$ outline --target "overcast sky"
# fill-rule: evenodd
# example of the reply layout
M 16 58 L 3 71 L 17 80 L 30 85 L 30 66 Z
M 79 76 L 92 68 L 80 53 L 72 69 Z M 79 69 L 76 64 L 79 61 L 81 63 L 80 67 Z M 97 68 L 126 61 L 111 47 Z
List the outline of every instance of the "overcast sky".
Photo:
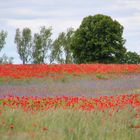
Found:
M 0 0 L 0 30 L 4 30 L 8 32 L 8 36 L 6 40 L 6 44 L 4 48 L 0 53 L 0 57 L 4 53 L 10 57 L 14 57 L 14 63 L 21 63 L 19 56 L 17 53 L 16 46 L 14 43 L 14 39 L 15 33 L 16 28 L 22 28 L 27 27 L 31 28 L 33 32 L 38 32 L 41 26 L 52 27 L 53 31 L 53 38 L 57 37 L 58 33 L 64 31 L 69 27 L 78 28 L 83 18 L 90 15 L 102 14 L 110 16 L 114 19 L 121 23 L 124 27 L 124 37 L 127 41 L 125 45 L 126 48 L 131 51 L 134 51 L 140 54 L 140 0 Z

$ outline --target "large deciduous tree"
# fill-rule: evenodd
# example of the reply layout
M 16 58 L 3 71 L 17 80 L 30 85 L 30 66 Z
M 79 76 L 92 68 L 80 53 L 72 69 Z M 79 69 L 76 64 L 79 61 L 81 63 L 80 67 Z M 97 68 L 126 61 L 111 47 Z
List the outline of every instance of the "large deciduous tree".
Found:
M 54 41 L 52 50 L 51 54 L 51 58 L 50 61 L 53 62 L 54 60 L 58 62 L 59 63 L 73 63 L 73 60 L 71 48 L 71 40 L 74 33 L 74 32 L 73 28 L 69 28 L 65 34 L 65 32 L 61 32 L 56 40 Z
M 80 29 L 77 29 L 73 37 L 71 47 L 73 51 L 73 55 L 75 63 L 92 63 L 96 62 L 101 63 L 120 63 L 121 59 L 126 51 L 126 49 L 124 46 L 125 41 L 122 36 L 123 34 L 123 27 L 120 23 L 108 16 L 100 14 L 98 14 L 94 16 L 89 16 L 84 18 L 79 28 Z
M 28 64 L 26 63 L 30 62 L 31 58 L 31 52 L 32 54 L 31 50 L 32 44 L 32 39 L 31 30 L 28 28 L 24 28 L 23 31 L 20 31 L 20 29 L 17 29 L 16 32 L 15 38 L 15 42 L 17 45 L 17 50 L 21 60 L 22 60 L 23 64 Z
M 50 48 L 51 50 L 52 42 L 52 38 L 51 40 L 52 31 L 51 33 L 52 29 L 51 28 L 47 28 L 43 26 L 42 28 L 41 26 L 41 29 L 39 33 L 34 34 L 33 46 L 32 53 L 33 63 L 36 64 L 41 64 L 45 63 L 45 59 L 47 58 L 47 53 L 48 55 Z

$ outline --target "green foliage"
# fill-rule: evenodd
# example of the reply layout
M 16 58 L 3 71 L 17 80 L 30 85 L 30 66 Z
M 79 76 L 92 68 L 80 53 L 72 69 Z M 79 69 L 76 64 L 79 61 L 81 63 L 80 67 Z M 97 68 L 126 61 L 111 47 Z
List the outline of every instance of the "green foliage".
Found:
M 96 78 L 101 79 L 108 79 L 109 77 L 103 74 L 99 73 L 97 75 L 96 73 Z
M 111 17 L 99 14 L 98 14 L 94 16 L 89 16 L 84 18 L 79 28 L 80 29 L 77 29 L 73 37 L 71 45 L 72 50 L 75 63 L 91 63 L 95 62 L 102 63 L 120 63 L 120 60 L 123 56 L 126 51 L 126 49 L 124 46 L 125 41 L 122 36 L 123 32 L 123 27 L 120 23 L 115 20 L 111 19 Z
M 0 34 L 0 52 L 4 46 L 6 42 L 5 40 L 7 36 L 7 32 L 1 31 Z M 13 57 L 9 57 L 9 59 L 4 53 L 2 57 L 0 57 L 0 64 L 9 64 L 10 63 L 11 64 L 13 60 Z
M 31 53 L 32 41 L 31 30 L 28 28 L 24 28 L 22 32 L 18 29 L 16 30 L 15 41 L 15 42 L 17 45 L 18 54 L 20 55 L 20 59 L 23 61 L 23 65 L 24 64 L 28 63 L 31 59 Z
M 0 64 L 12 64 L 13 63 L 13 59 L 15 58 L 11 57 L 7 57 L 6 54 L 3 54 L 2 58 L 1 56 L 0 59 Z
M 45 59 L 48 57 L 46 56 L 52 45 L 52 39 L 50 38 L 52 34 L 51 32 L 52 30 L 51 28 L 47 28 L 43 26 L 44 27 L 41 27 L 40 33 L 36 33 L 34 36 L 33 45 L 32 53 L 33 63 L 37 64 L 38 62 L 38 64 L 45 63 Z
M 73 63 L 73 61 L 72 52 L 70 46 L 71 48 L 70 44 L 71 46 L 71 40 L 74 33 L 73 28 L 69 28 L 65 34 L 65 32 L 61 32 L 56 40 L 54 41 L 52 50 L 51 55 L 51 62 L 55 61 L 54 60 L 58 62 L 59 63 Z
M 7 36 L 7 32 L 1 31 L 0 34 L 0 52 L 1 50 L 4 46 L 6 42 L 5 41 L 5 40 Z
M 139 55 L 135 52 L 127 51 L 129 52 L 126 52 L 122 60 L 122 63 L 133 64 L 140 64 L 140 55 Z

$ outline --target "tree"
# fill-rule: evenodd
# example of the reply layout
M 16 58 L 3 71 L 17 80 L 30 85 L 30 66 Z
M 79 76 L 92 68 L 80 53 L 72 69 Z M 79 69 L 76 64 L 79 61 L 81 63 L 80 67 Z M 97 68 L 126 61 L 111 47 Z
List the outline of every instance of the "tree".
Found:
M 0 64 L 12 64 L 13 63 L 13 59 L 15 58 L 11 57 L 7 57 L 6 54 L 3 54 L 2 58 L 1 56 L 0 59 Z
M 6 42 L 5 40 L 7 36 L 7 32 L 6 32 L 2 30 L 0 33 L 0 52 L 4 46 Z M 9 57 L 9 58 L 5 55 L 7 54 L 3 54 L 3 55 L 4 56 L 0 57 L 0 64 L 9 64 L 13 63 L 13 57 Z
M 125 41 L 122 36 L 123 32 L 123 26 L 118 22 L 110 17 L 105 15 L 98 14 L 94 16 L 89 16 L 84 18 L 79 28 L 80 29 L 77 29 L 73 37 L 72 41 L 71 46 L 73 53 L 74 61 L 77 63 L 91 63 L 95 62 L 102 63 L 120 63 L 120 61 L 126 51 L 126 49 L 124 46 Z
M 45 63 L 45 59 L 47 58 L 47 54 L 51 47 L 52 43 L 52 39 L 50 38 L 52 34 L 51 32 L 52 30 L 51 28 L 41 27 L 40 33 L 36 33 L 34 36 L 33 46 L 32 53 L 33 63 L 38 64 L 36 63 L 42 64 L 40 63 Z
M 30 62 L 31 58 L 31 54 L 32 40 L 31 30 L 28 28 L 24 28 L 22 32 L 18 29 L 17 28 L 15 38 L 15 42 L 17 45 L 17 50 L 21 60 L 22 60 L 23 64 L 25 64 L 29 62 Z
M 7 32 L 1 31 L 0 34 L 0 52 L 4 46 L 6 42 L 5 40 L 7 36 Z
M 133 64 L 140 64 L 140 55 L 139 55 L 135 52 L 127 51 L 129 52 L 126 52 L 122 60 L 122 63 Z
M 65 34 L 65 32 L 61 32 L 56 40 L 54 41 L 52 50 L 51 55 L 51 61 L 52 63 L 55 59 L 58 63 L 73 63 L 73 60 L 71 48 L 71 40 L 74 33 L 74 32 L 73 28 L 69 28 Z

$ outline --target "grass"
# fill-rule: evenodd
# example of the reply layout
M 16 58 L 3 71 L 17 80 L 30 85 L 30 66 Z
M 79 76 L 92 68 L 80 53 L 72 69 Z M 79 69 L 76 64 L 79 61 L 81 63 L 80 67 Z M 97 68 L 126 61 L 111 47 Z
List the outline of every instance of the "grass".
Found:
M 20 85 L 37 84 L 39 83 L 54 82 L 67 83 L 74 80 L 91 80 L 104 79 L 102 80 L 114 79 L 114 80 L 122 77 L 121 73 L 120 75 L 119 75 L 108 73 L 104 74 L 106 73 L 86 74 L 81 75 L 79 74 L 74 74 L 76 73 L 70 74 L 66 73 L 61 75 L 57 74 L 51 74 L 45 77 L 39 78 L 33 77 L 20 79 L 16 79 L 11 77 L 0 77 L 0 85 Z M 126 75 L 128 74 L 124 74 L 122 75 Z
M 115 112 L 110 116 L 111 109 L 107 110 L 108 111 L 102 112 L 97 110 L 93 111 L 85 111 L 61 110 L 63 109 L 35 112 L 24 112 L 20 110 L 10 110 L 5 108 L 5 112 L 3 109 L 0 119 L 0 139 L 3 140 L 30 140 L 86 140 L 139 140 L 140 128 L 133 128 L 134 125 L 140 125 L 140 117 L 138 118 L 135 117 L 135 111 L 130 107 L 126 108 L 126 109 Z
M 109 76 L 107 76 L 103 74 L 98 73 L 97 75 L 96 73 L 96 78 L 101 79 L 109 79 Z

